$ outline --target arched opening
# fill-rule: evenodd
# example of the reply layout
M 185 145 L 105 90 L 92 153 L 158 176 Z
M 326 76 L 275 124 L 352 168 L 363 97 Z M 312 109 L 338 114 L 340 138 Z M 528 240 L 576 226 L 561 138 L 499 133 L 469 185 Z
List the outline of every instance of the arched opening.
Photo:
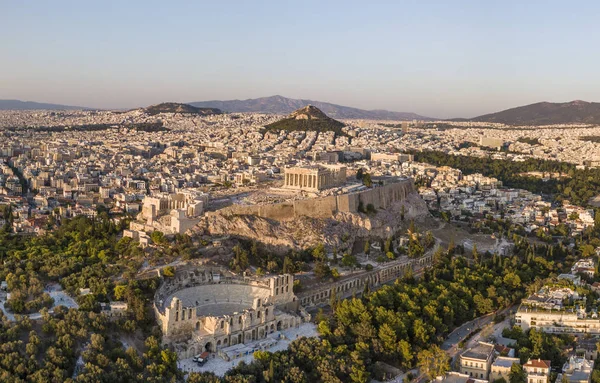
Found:
M 272 333 L 274 330 L 274 326 L 275 325 L 271 324 L 271 328 L 270 329 Z
M 267 318 L 269 314 L 269 310 L 268 307 L 265 311 L 265 318 Z
M 242 334 L 239 334 L 238 337 L 238 343 L 242 343 Z
M 261 317 L 261 313 L 259 310 L 257 313 L 257 319 L 260 319 Z
M 218 340 L 217 343 L 217 349 L 219 349 L 221 345 L 221 340 Z
M 195 328 L 197 332 L 200 328 L 200 321 L 197 321 L 195 327 Z
M 213 352 L 212 351 L 213 346 L 211 342 L 207 342 L 204 347 L 205 351 L 209 352 Z
M 281 331 L 282 327 L 282 323 L 283 322 L 279 321 L 277 323 L 277 331 Z
M 227 338 L 223 340 L 223 344 L 226 345 L 228 344 L 228 339 Z
M 256 331 L 257 330 L 253 329 L 251 335 L 251 340 L 255 340 L 256 338 Z

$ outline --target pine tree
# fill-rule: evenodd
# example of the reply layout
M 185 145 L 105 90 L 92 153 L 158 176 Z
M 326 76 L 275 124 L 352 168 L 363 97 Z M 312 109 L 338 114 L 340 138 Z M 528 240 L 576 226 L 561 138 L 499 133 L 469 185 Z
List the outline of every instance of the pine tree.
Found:
M 269 368 L 268 381 L 271 382 L 275 382 L 274 364 L 274 360 L 272 359 L 271 358 Z
M 473 246 L 472 253 L 472 257 L 475 263 L 479 263 L 480 259 L 480 256 L 477 250 L 477 247 L 475 243 Z

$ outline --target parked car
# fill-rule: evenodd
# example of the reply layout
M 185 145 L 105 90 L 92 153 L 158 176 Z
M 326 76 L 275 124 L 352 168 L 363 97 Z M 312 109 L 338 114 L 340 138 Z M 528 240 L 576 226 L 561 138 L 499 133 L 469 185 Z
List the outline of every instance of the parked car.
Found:
M 209 354 L 209 352 L 204 352 L 195 356 L 194 356 L 192 360 L 200 365 L 201 365 L 205 364 L 208 358 Z

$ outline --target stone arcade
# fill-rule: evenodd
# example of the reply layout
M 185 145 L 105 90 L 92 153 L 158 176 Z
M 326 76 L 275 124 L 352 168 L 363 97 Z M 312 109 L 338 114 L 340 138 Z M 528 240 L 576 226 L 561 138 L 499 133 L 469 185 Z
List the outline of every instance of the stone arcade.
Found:
M 302 308 L 293 292 L 293 275 L 288 274 L 261 279 L 257 279 L 237 276 L 221 269 L 195 270 L 178 272 L 173 279 L 163 284 L 156 293 L 154 304 L 156 316 L 163 333 L 163 342 L 178 354 L 180 358 L 187 358 L 204 351 L 216 352 L 233 345 L 265 339 L 274 332 L 297 326 L 310 318 Z
M 298 298 L 302 306 L 308 308 L 320 304 L 329 302 L 333 293 L 339 299 L 347 298 L 362 293 L 366 284 L 371 289 L 376 289 L 384 284 L 392 282 L 399 278 L 403 277 L 408 272 L 420 272 L 423 268 L 431 266 L 433 262 L 433 255 L 427 254 L 422 257 L 414 259 L 410 259 L 405 256 L 391 262 L 385 263 L 370 271 L 361 272 L 344 277 L 337 281 L 330 283 L 319 285 L 298 294 Z

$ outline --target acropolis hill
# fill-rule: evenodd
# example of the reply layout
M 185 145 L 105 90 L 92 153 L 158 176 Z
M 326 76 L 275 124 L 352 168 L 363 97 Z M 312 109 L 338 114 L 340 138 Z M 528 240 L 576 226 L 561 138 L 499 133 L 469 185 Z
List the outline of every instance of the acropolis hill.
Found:
M 344 190 L 339 194 L 301 199 L 290 199 L 282 203 L 247 205 L 235 205 L 219 210 L 217 214 L 230 215 L 254 215 L 260 217 L 281 220 L 291 220 L 303 216 L 319 218 L 332 218 L 339 212 L 352 213 L 359 213 L 359 206 L 367 206 L 371 205 L 376 209 L 387 209 L 397 202 L 406 201 L 408 195 L 415 192 L 412 179 L 399 177 L 387 179 L 386 184 L 351 192 L 344 192 Z
M 236 235 L 246 238 L 257 239 L 282 251 L 292 248 L 308 248 L 319 243 L 324 243 L 331 247 L 343 249 L 353 243 L 354 239 L 368 237 L 385 239 L 400 229 L 403 219 L 421 218 L 428 215 L 427 207 L 416 191 L 412 179 L 404 177 L 382 177 L 370 188 L 358 183 L 354 180 L 337 180 L 337 185 L 326 190 L 309 192 L 305 186 L 310 185 L 310 173 L 318 170 L 291 168 L 284 174 L 284 187 L 276 187 L 244 196 L 243 203 L 239 201 L 221 209 L 207 212 L 203 221 L 191 231 L 199 230 L 212 235 Z M 288 181 L 293 177 L 305 175 L 302 183 Z M 276 201 L 267 203 L 261 201 Z

